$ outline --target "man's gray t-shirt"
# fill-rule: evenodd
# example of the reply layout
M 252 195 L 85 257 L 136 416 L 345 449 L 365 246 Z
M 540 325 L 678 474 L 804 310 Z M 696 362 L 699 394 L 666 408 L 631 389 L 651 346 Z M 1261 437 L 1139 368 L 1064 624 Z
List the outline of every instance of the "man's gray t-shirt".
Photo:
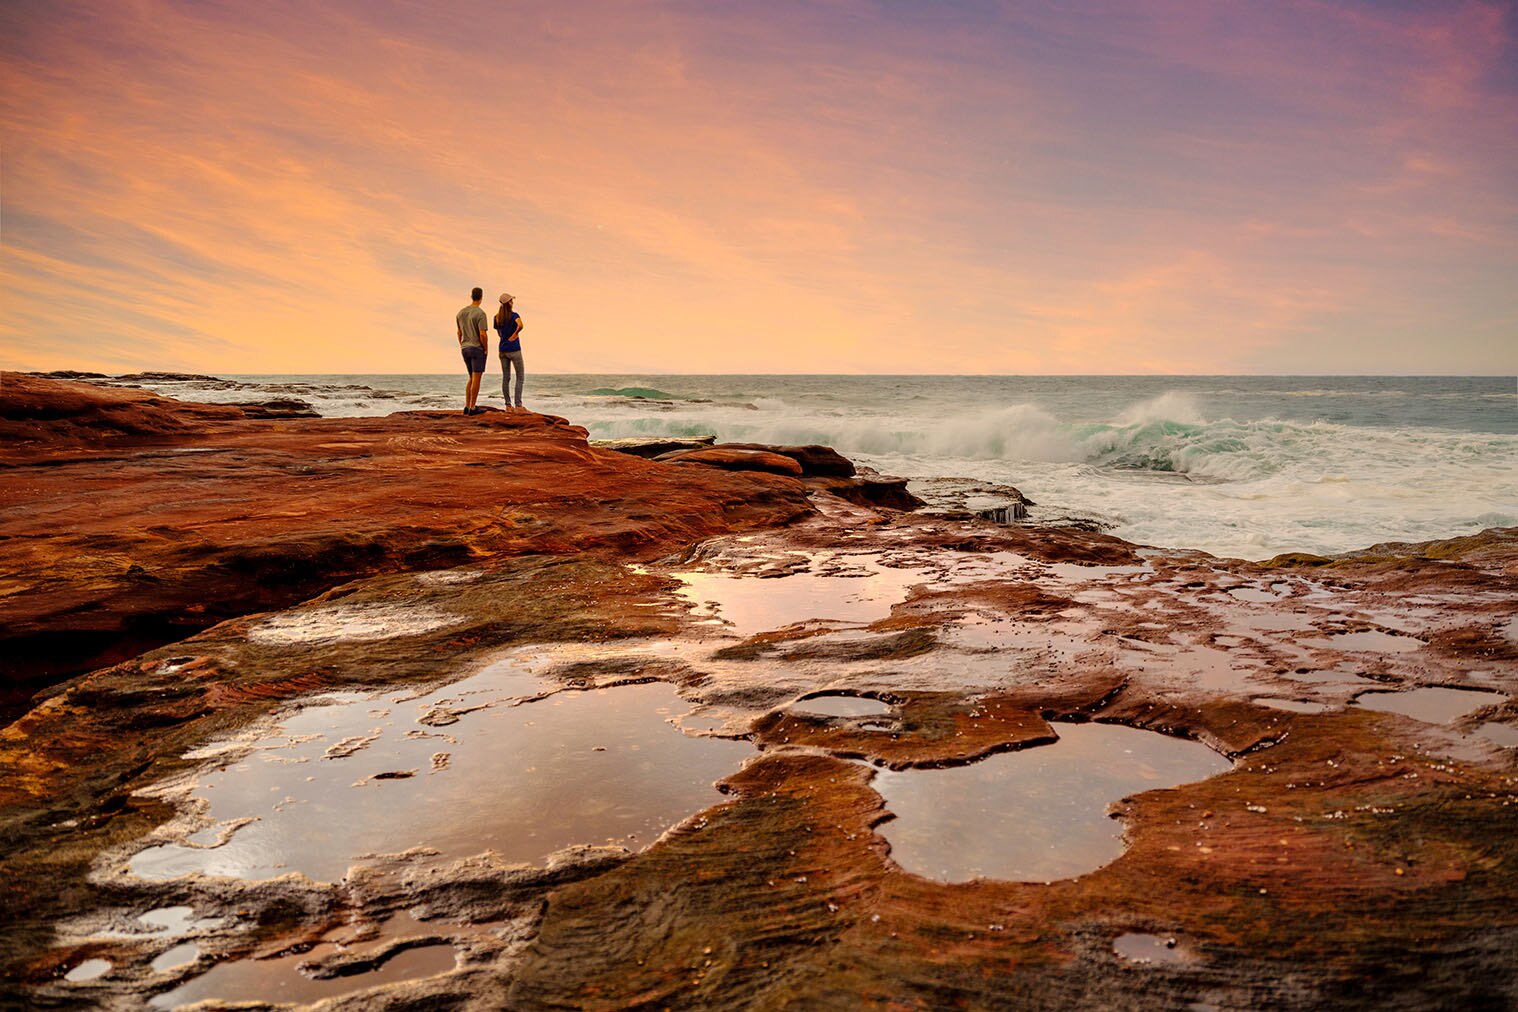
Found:
M 484 348 L 481 338 L 481 331 L 487 327 L 487 316 L 480 306 L 471 304 L 460 310 L 455 318 L 459 331 L 462 335 L 462 348 Z

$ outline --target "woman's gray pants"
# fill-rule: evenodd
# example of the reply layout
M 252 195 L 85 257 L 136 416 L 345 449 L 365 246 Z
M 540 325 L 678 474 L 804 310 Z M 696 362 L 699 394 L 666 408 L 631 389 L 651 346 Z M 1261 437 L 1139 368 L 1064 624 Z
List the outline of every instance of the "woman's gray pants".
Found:
M 500 357 L 503 375 L 502 384 L 503 396 L 508 407 L 512 406 L 521 407 L 523 386 L 525 377 L 523 365 L 523 355 L 521 351 L 514 352 L 500 352 Z M 514 403 L 508 388 L 513 362 L 516 370 L 515 393 Z

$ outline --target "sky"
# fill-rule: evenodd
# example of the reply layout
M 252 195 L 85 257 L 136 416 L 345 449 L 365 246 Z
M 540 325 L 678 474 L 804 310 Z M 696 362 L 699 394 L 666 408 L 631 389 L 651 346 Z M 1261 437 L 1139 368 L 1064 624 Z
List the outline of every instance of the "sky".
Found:
M 6 1 L 0 12 L 0 362 L 5 368 L 228 373 L 442 373 L 462 370 L 453 321 L 473 286 L 516 294 L 529 370 L 552 373 L 1518 374 L 1518 2 L 1367 0 L 964 0 L 433 2 L 422 0 Z

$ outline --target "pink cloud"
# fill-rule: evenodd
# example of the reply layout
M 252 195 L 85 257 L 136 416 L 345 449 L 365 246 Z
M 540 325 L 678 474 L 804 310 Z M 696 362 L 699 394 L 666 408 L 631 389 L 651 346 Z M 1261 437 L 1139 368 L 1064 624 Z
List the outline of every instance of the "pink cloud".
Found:
M 1484 83 L 1512 45 L 1500 9 L 1482 3 L 1412 14 L 1341 3 L 1115 5 L 1079 18 L 1059 7 L 1010 4 L 1002 14 L 932 8 L 888 18 L 874 3 L 778 4 L 765 13 L 642 2 L 567 9 L 462 4 L 423 16 L 409 7 L 259 5 L 236 9 L 144 1 L 66 5 L 93 26 L 81 34 L 63 16 L 27 24 L 25 47 L 0 64 L 0 125 L 6 149 L 7 259 L 0 267 L 0 356 L 27 367 L 55 365 L 55 353 L 34 335 L 61 301 L 95 339 L 79 350 L 97 365 L 235 371 L 447 371 L 451 314 L 472 283 L 516 289 L 532 319 L 540 370 L 881 371 L 897 342 L 931 341 L 934 371 L 1219 371 L 1310 366 L 1325 334 L 1366 349 L 1387 326 L 1456 333 L 1434 359 L 1407 342 L 1408 364 L 1502 369 L 1483 310 L 1449 296 L 1451 277 L 1497 300 L 1492 265 L 1514 265 L 1514 97 Z

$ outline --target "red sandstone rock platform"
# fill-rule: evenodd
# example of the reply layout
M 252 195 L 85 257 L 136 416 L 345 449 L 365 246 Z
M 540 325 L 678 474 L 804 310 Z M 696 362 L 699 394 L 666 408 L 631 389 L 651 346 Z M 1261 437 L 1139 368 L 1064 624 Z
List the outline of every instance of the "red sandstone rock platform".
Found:
M 293 604 L 354 577 L 516 555 L 614 551 L 632 557 L 662 553 L 717 533 L 786 522 L 808 511 L 803 485 L 759 473 L 671 467 L 587 446 L 585 431 L 551 415 L 493 412 L 473 417 L 441 412 L 411 412 L 381 418 L 272 421 L 251 419 L 238 407 L 177 402 L 135 390 L 98 387 L 7 373 L 0 377 L 0 509 L 6 517 L 0 548 L 0 647 L 7 689 L 25 689 L 120 660 L 234 616 Z
M 18 406 L 0 419 L 31 440 L 3 454 L 5 606 L 35 635 L 95 633 L 102 657 L 131 621 L 158 621 L 162 644 L 60 684 L 0 734 L 0 855 L 10 934 L 0 985 L 19 1004 L 132 1008 L 225 964 L 278 971 L 310 951 L 309 973 L 352 983 L 339 1008 L 1503 1008 L 1518 1005 L 1518 749 L 1501 742 L 1518 731 L 1518 531 L 1260 564 L 1137 547 L 1101 534 L 883 511 L 815 492 L 793 477 L 650 462 L 589 449 L 574 426 L 543 416 L 400 415 L 382 419 L 279 422 L 101 392 L 102 440 L 78 414 L 56 431 Z M 722 780 L 726 796 L 637 844 L 578 846 L 520 865 L 480 848 L 461 858 L 426 849 L 355 856 L 344 878 L 140 877 L 127 870 L 134 853 L 217 828 L 191 795 L 212 770 L 261 763 L 248 735 L 271 715 L 289 720 L 337 689 L 441 749 L 467 749 L 488 713 L 530 720 L 554 704 L 655 680 L 679 694 L 686 734 L 747 742 L 754 754 Z M 1092 721 L 1189 741 L 1232 763 L 1226 772 L 1113 800 L 1125 837 L 1121 856 L 1079 874 L 1041 882 L 991 876 L 953 883 L 901 864 L 883 835 L 893 814 L 880 779 L 1035 754 Z M 426 776 L 456 790 L 450 770 L 369 770 L 362 737 L 332 746 L 282 791 L 322 774 L 355 791 Z M 412 720 L 405 701 L 502 663 L 530 677 L 532 698 L 453 697 Z M 422 947 L 450 947 L 456 962 L 383 985 L 369 971 Z M 207 922 L 173 936 L 132 928 L 141 912 L 183 905 Z M 1465 694 L 1455 711 L 1417 717 L 1376 707 L 1432 690 Z M 876 701 L 884 716 L 828 716 L 807 709 L 815 696 Z M 1018 834 L 986 810 L 954 831 Z M 192 961 L 160 969 L 154 963 L 191 938 Z M 111 964 L 98 979 L 65 980 L 88 959 Z M 1147 937 L 1153 957 L 1124 956 L 1121 939 Z M 96 392 L 66 388 L 86 414 Z M 408 817 L 375 794 L 387 822 Z M 50 388 L 5 377 L 35 398 Z

